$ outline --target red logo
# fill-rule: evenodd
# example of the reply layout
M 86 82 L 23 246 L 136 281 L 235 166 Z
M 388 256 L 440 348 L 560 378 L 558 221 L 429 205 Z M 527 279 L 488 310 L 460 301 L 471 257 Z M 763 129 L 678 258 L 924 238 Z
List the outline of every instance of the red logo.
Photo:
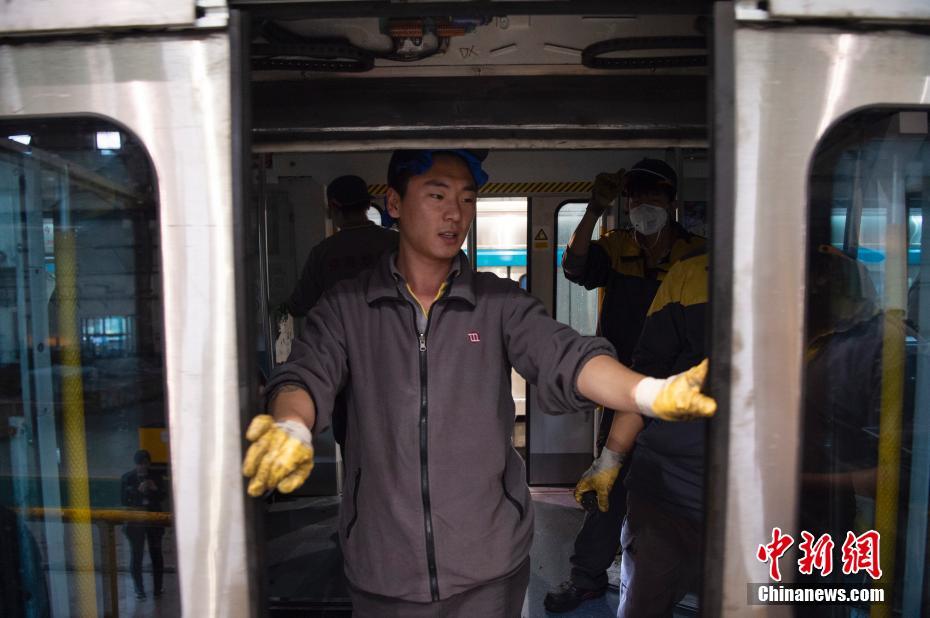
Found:
M 870 530 L 857 537 L 852 531 L 847 531 L 847 537 L 842 547 L 843 574 L 853 574 L 863 570 L 874 579 L 879 579 L 882 575 L 879 559 L 880 547 L 880 534 L 874 530 Z
M 880 534 L 873 529 L 857 536 L 854 532 L 848 531 L 842 547 L 842 572 L 847 575 L 864 571 L 874 579 L 879 579 L 882 575 L 880 564 Z M 812 574 L 816 569 L 823 576 L 829 575 L 833 570 L 833 551 L 835 544 L 830 534 L 823 534 L 819 538 L 807 531 L 801 531 L 802 541 L 797 545 L 802 554 L 797 563 L 801 574 Z M 775 581 L 782 581 L 778 561 L 794 543 L 794 537 L 784 533 L 776 526 L 772 532 L 772 542 L 758 546 L 756 557 L 759 561 L 769 563 L 769 577 Z
M 778 563 L 778 559 L 793 545 L 794 541 L 793 537 L 787 534 L 783 535 L 780 528 L 774 527 L 772 535 L 772 542 L 767 544 L 758 546 L 757 555 L 757 559 L 762 562 L 770 562 L 770 578 L 775 581 L 781 581 L 781 576 Z
M 820 571 L 821 576 L 828 576 L 833 570 L 833 560 L 832 553 L 834 546 L 834 542 L 829 534 L 824 534 L 815 542 L 815 536 L 807 531 L 801 531 L 803 541 L 798 545 L 803 554 L 798 561 L 800 573 L 810 575 L 815 568 Z
M 469 332 L 468 335 L 469 341 L 473 343 L 477 343 L 480 342 L 480 337 L 478 332 Z

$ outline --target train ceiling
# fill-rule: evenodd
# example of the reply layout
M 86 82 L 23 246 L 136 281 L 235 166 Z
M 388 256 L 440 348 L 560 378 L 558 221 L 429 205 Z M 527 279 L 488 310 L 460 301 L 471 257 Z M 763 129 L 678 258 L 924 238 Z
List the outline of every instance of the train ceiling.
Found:
M 706 125 L 707 36 L 709 3 L 662 0 L 647 2 L 269 2 L 262 0 L 232 0 L 231 6 L 248 11 L 251 28 L 251 63 L 256 141 L 294 146 L 312 141 L 401 139 L 440 134 L 451 139 L 460 134 L 503 140 L 541 135 L 569 140 L 586 133 L 590 139 L 638 142 L 680 138 L 680 144 L 693 145 L 705 139 Z

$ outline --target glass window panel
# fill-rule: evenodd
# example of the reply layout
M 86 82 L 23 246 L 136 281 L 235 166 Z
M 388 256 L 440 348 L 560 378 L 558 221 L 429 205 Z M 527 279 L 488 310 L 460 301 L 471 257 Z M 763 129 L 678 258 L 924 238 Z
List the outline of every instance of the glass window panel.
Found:
M 3 521 L 0 555 L 3 616 L 180 615 L 166 426 L 159 243 L 155 176 L 143 145 L 132 135 L 98 118 L 0 121 L 3 135 L 30 135 L 28 144 L 0 138 L 0 517 Z
M 801 580 L 834 581 L 883 591 L 889 615 L 930 615 L 927 524 L 930 481 L 930 253 L 921 225 L 930 208 L 930 142 L 926 133 L 901 131 L 900 110 L 871 109 L 845 119 L 823 138 L 814 158 L 810 180 L 808 271 L 800 492 L 798 542 L 802 529 L 818 537 L 827 533 L 834 542 L 834 571 L 826 578 L 816 570 Z M 818 616 L 861 616 L 873 609 L 867 602 L 817 607 Z M 872 531 L 877 533 L 880 577 L 847 557 L 869 552 Z
M 556 232 L 557 240 L 555 257 L 556 263 L 556 303 L 555 318 L 560 321 L 569 325 L 584 335 L 595 335 L 597 330 L 598 290 L 588 290 L 567 280 L 562 269 L 562 258 L 573 233 L 584 214 L 587 204 L 586 202 L 565 202 L 558 210 L 556 216 Z M 591 240 L 598 239 L 599 229 L 594 229 Z
M 527 270 L 527 218 L 528 199 L 523 197 L 509 197 L 505 198 L 478 198 L 475 228 L 477 247 L 477 271 L 492 272 L 503 278 L 508 278 L 520 283 L 525 289 L 525 277 Z M 526 383 L 522 376 L 513 370 L 512 375 L 512 393 L 518 418 L 524 416 L 526 411 Z

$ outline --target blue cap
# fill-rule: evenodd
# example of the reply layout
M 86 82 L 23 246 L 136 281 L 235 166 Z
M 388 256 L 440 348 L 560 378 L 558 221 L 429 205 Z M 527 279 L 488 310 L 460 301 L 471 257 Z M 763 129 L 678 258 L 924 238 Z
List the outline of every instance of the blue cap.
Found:
M 488 175 L 482 168 L 482 160 L 488 155 L 486 151 L 473 151 L 465 149 L 447 149 L 425 150 L 395 150 L 391 158 L 388 169 L 388 185 L 393 187 L 398 176 L 407 173 L 411 175 L 419 175 L 429 170 L 433 164 L 433 157 L 437 154 L 450 154 L 460 157 L 467 165 L 477 187 L 484 185 L 488 180 Z

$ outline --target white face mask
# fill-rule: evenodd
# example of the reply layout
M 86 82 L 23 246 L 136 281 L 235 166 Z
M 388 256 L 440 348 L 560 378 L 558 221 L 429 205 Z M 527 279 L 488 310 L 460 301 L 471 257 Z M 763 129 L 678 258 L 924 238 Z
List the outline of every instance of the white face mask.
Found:
M 650 236 L 659 232 L 665 225 L 668 218 L 668 214 L 666 209 L 662 207 L 649 204 L 642 204 L 630 210 L 629 215 L 631 223 L 636 231 L 645 236 Z

